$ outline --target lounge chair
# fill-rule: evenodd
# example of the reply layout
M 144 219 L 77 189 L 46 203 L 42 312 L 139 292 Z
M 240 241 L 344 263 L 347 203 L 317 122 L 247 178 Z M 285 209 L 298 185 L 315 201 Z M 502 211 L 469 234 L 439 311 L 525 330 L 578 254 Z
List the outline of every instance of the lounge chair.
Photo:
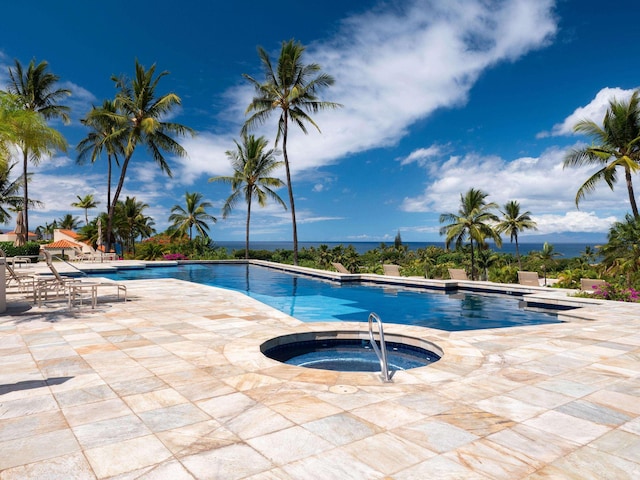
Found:
M 539 278 L 537 272 L 523 271 L 518 271 L 518 280 L 520 285 L 529 286 L 540 286 Z
M 459 269 L 449 268 L 448 271 L 451 280 L 468 280 L 468 277 L 465 270 L 463 269 Z
M 34 294 L 36 303 L 41 306 L 43 299 L 47 300 L 49 292 L 58 296 L 67 296 L 69 306 L 71 306 L 76 299 L 82 304 L 85 295 L 89 294 L 92 308 L 95 308 L 97 301 L 97 291 L 99 287 L 115 287 L 118 300 L 122 292 L 124 302 L 126 298 L 127 289 L 126 285 L 114 282 L 84 282 L 79 279 L 66 277 L 61 276 L 53 264 L 51 254 L 43 249 L 41 251 L 54 278 L 37 278 L 34 290 Z
M 7 289 L 15 286 L 18 290 L 18 293 L 27 293 L 34 294 L 35 290 L 34 288 L 35 284 L 35 276 L 30 272 L 16 272 L 9 263 L 5 263 L 5 285 Z
M 340 263 L 338 262 L 332 262 L 331 264 L 339 273 L 344 274 L 351 274 L 351 272 L 347 269 Z
M 595 279 L 581 278 L 580 283 L 580 290 L 588 292 L 593 292 L 597 288 L 607 283 L 605 280 Z
M 398 265 L 390 264 L 383 264 L 383 267 L 384 275 L 389 276 L 401 276 L 400 274 L 399 267 Z

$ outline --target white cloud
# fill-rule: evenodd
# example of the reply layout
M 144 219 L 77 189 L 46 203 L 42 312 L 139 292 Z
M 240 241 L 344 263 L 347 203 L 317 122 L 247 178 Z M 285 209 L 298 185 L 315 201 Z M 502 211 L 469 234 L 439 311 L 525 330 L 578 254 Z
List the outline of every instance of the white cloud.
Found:
M 570 135 L 574 134 L 573 128 L 579 121 L 588 120 L 592 121 L 601 126 L 605 115 L 609 105 L 610 101 L 614 99 L 621 101 L 628 100 L 636 89 L 625 90 L 620 88 L 611 88 L 607 87 L 600 90 L 591 102 L 584 106 L 578 108 L 562 122 L 553 126 L 551 132 L 543 132 L 538 135 L 539 138 L 550 136 Z
M 558 214 L 532 215 L 532 219 L 537 223 L 538 229 L 535 233 L 546 234 L 568 232 L 601 232 L 608 231 L 614 221 L 620 220 L 618 217 L 612 216 L 601 218 L 594 212 L 574 211 L 570 211 L 562 215 Z
M 404 198 L 401 209 L 408 212 L 427 212 L 436 213 L 455 212 L 459 209 L 460 195 L 472 188 L 480 189 L 489 194 L 487 199 L 501 206 L 511 200 L 519 201 L 522 209 L 530 211 L 539 224 L 539 233 L 550 233 L 562 231 L 606 231 L 615 217 L 621 217 L 628 206 L 627 192 L 623 185 L 617 185 L 613 192 L 604 184 L 580 203 L 581 210 L 577 211 L 575 205 L 575 193 L 593 171 L 585 168 L 563 169 L 562 163 L 566 150 L 552 147 L 537 158 L 525 157 L 508 162 L 496 156 L 483 156 L 476 154 L 469 154 L 462 157 L 454 156 L 430 169 L 430 182 L 421 195 Z M 602 217 L 598 217 L 593 212 L 596 208 Z
M 407 165 L 415 162 L 420 166 L 425 166 L 429 161 L 442 155 L 443 153 L 442 148 L 437 145 L 433 145 L 427 148 L 421 148 L 416 150 L 412 152 L 406 157 L 400 160 L 401 165 Z
M 293 173 L 330 164 L 351 154 L 397 143 L 407 132 L 411 124 L 428 116 L 438 108 L 448 108 L 464 104 L 471 88 L 483 71 L 502 61 L 513 61 L 532 50 L 544 46 L 556 31 L 552 0 L 507 0 L 497 4 L 476 0 L 443 0 L 435 1 L 413 0 L 390 8 L 381 7 L 373 11 L 345 19 L 334 38 L 312 45 L 307 51 L 306 62 L 317 62 L 336 79 L 335 85 L 321 94 L 321 99 L 343 104 L 345 108 L 313 114 L 313 118 L 323 132 L 319 135 L 311 125 L 306 136 L 296 128 L 290 130 L 288 148 Z M 228 149 L 235 134 L 203 134 L 187 144 L 191 160 L 182 163 L 185 172 L 182 180 L 186 183 L 194 181 L 198 174 L 219 174 L 226 172 L 224 150 Z M 239 114 L 249 103 L 252 93 L 245 84 L 227 92 L 226 98 L 234 99 L 230 109 Z M 276 131 L 277 114 L 257 132 L 272 138 Z M 232 123 L 233 132 L 237 131 L 237 123 Z

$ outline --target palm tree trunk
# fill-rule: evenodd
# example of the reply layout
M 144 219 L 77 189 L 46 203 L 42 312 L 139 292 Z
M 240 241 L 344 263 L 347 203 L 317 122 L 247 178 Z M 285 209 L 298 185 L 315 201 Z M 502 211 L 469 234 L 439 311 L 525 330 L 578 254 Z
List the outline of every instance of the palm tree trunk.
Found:
M 474 254 L 473 239 L 471 238 L 470 237 L 471 255 L 471 279 L 472 281 L 475 280 L 475 267 Z
M 629 197 L 633 215 L 637 219 L 640 217 L 637 206 L 634 193 L 632 182 L 631 172 L 629 168 L 625 168 L 625 176 Z
M 245 244 L 245 259 L 249 259 L 249 229 L 251 213 L 251 195 L 248 196 L 247 203 L 248 207 L 247 208 L 247 214 Z
M 24 226 L 26 232 L 26 236 L 27 242 L 29 239 L 29 234 L 28 211 L 28 150 L 25 146 L 23 149 L 23 192 L 24 196 L 23 201 L 23 208 L 22 212 L 23 216 Z
M 113 218 L 115 211 L 115 207 L 117 203 L 118 199 L 123 187 L 124 181 L 126 174 L 127 167 L 131 157 L 129 154 L 124 160 L 118 184 L 114 195 L 113 200 L 109 207 L 108 213 L 107 226 L 107 252 L 111 252 L 111 235 L 113 223 Z
M 294 265 L 298 266 L 298 247 L 297 230 L 294 199 L 292 187 L 290 170 L 286 145 L 287 145 L 288 115 L 286 111 L 284 113 L 283 150 L 283 155 L 285 164 L 289 197 L 292 219 L 293 243 L 293 259 Z
M 112 165 L 111 154 L 108 154 L 108 174 L 107 195 L 107 207 L 109 210 L 111 203 L 111 183 L 112 169 Z
M 515 239 L 516 253 L 517 258 L 518 262 L 519 270 L 522 270 L 521 261 L 519 250 L 519 247 L 517 235 L 513 238 Z

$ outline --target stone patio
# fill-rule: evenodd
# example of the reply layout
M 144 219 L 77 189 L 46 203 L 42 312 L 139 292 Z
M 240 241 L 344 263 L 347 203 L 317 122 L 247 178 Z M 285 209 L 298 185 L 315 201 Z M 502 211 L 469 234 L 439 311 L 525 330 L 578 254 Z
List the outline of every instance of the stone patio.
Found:
M 0 479 L 34 478 L 87 479 L 398 479 L 640 479 L 640 305 L 603 302 L 564 314 L 565 323 L 479 331 L 451 332 L 387 324 L 384 331 L 428 339 L 444 351 L 443 359 L 427 367 L 396 373 L 393 384 L 382 383 L 377 374 L 321 371 L 280 364 L 261 355 L 259 344 L 277 335 L 314 330 L 336 330 L 336 323 L 303 323 L 239 293 L 171 279 L 128 281 L 128 302 L 100 301 L 96 310 L 51 304 L 36 309 L 9 296 L 9 311 L 0 317 Z M 366 324 L 345 324 L 347 329 L 366 329 Z

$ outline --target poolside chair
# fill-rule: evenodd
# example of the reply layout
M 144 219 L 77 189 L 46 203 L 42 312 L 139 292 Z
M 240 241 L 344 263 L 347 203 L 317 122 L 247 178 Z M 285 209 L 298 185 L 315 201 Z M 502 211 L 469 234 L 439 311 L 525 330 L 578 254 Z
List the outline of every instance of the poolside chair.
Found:
M 352 273 L 341 264 L 342 263 L 336 262 L 331 262 L 331 264 L 339 273 L 344 274 L 350 274 Z
M 538 274 L 537 272 L 523 271 L 518 271 L 518 280 L 520 285 L 529 286 L 535 286 L 539 287 L 540 285 Z
M 595 279 L 581 278 L 580 283 L 580 290 L 587 292 L 592 292 L 599 287 L 608 283 L 604 280 L 599 279 Z
M 389 276 L 401 276 L 400 274 L 399 267 L 398 265 L 390 264 L 383 264 L 383 267 L 384 275 Z
M 459 269 L 449 268 L 448 271 L 451 280 L 468 280 L 468 278 L 465 270 L 463 269 Z
M 92 308 L 95 308 L 97 301 L 97 291 L 99 287 L 115 287 L 118 300 L 122 292 L 124 302 L 126 302 L 127 287 L 123 284 L 114 282 L 84 282 L 79 279 L 66 277 L 61 276 L 53 264 L 51 254 L 45 250 L 41 251 L 54 278 L 37 278 L 34 290 L 35 301 L 40 306 L 44 298 L 46 301 L 49 293 L 54 294 L 58 297 L 63 296 L 67 297 L 69 306 L 72 306 L 73 302 L 77 300 L 82 304 L 85 295 L 90 295 Z
M 34 274 L 31 272 L 16 272 L 9 263 L 5 263 L 5 287 L 8 289 L 16 286 L 18 293 L 27 293 L 34 294 L 35 278 Z

